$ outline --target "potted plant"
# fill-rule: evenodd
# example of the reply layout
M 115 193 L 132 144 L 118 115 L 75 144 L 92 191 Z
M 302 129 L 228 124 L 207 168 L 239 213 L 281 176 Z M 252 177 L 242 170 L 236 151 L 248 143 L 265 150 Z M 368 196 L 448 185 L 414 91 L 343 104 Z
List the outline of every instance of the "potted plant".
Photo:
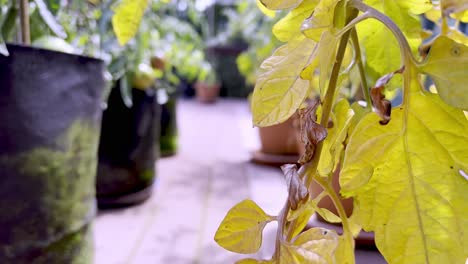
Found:
M 270 260 L 243 259 L 236 263 L 354 263 L 354 239 L 362 229 L 374 232 L 376 245 L 388 263 L 465 263 L 467 256 L 467 235 L 468 163 L 467 149 L 468 119 L 463 110 L 467 110 L 466 70 L 468 66 L 466 37 L 450 24 L 454 21 L 466 21 L 468 11 L 464 1 L 416 2 L 330 1 L 288 1 L 264 0 L 262 4 L 271 9 L 291 9 L 273 28 L 275 35 L 285 44 L 263 63 L 253 97 L 254 123 L 261 127 L 283 122 L 295 113 L 310 94 L 310 83 L 318 76 L 319 99 L 304 111 L 302 118 L 305 148 L 300 167 L 289 165 L 283 167 L 289 193 L 283 209 L 277 216 L 268 215 L 251 200 L 245 200 L 232 208 L 222 222 L 214 238 L 223 248 L 240 253 L 255 253 L 261 245 L 261 233 L 266 223 L 278 221 L 276 249 Z M 329 222 L 342 222 L 343 234 L 322 228 L 303 229 L 315 211 Z M 425 14 L 442 28 L 422 45 L 420 21 L 416 15 Z M 345 80 L 360 85 L 365 102 L 351 102 L 339 94 Z M 393 106 L 385 96 L 400 88 L 403 99 L 400 105 Z M 323 197 L 330 197 L 337 210 L 337 214 L 318 205 Z M 340 198 L 350 198 L 354 200 L 352 216 L 347 215 Z M 420 82 L 425 76 L 434 79 L 435 89 L 428 92 Z M 315 193 L 310 191 L 313 181 L 323 188 L 323 192 Z M 340 191 L 333 189 L 332 180 L 337 173 Z
M 105 85 L 105 64 L 100 60 L 83 56 L 64 41 L 52 43 L 55 38 L 43 39 L 36 44 L 45 47 L 51 45 L 60 52 L 31 46 L 31 38 L 34 42 L 42 36 L 33 30 L 39 26 L 46 28 L 49 32 L 63 37 L 65 31 L 57 21 L 52 8 L 42 1 L 0 1 L 2 7 L 0 11 L 2 39 L 0 39 L 0 99 L 1 119 L 0 140 L 0 209 L 2 210 L 0 238 L 0 263 L 92 263 L 91 222 L 95 213 L 94 185 L 97 156 L 97 147 L 100 129 L 102 96 Z M 3 39 L 9 42 L 15 39 L 15 33 L 21 33 L 21 44 L 4 43 Z M 16 26 L 16 15 L 20 15 L 21 30 Z M 29 28 L 30 18 L 33 23 Z
M 152 193 L 152 186 L 156 178 L 156 169 L 155 165 L 159 152 L 159 140 L 161 111 L 156 88 L 156 80 L 162 76 L 161 65 L 155 62 L 153 56 L 155 51 L 152 42 L 157 40 L 157 34 L 151 26 L 151 22 L 158 14 L 156 9 L 147 13 L 137 29 L 136 37 L 132 39 L 123 47 L 113 35 L 111 23 L 112 16 L 105 13 L 110 12 L 109 3 L 100 5 L 102 15 L 98 19 L 100 35 L 105 45 L 104 51 L 109 53 L 110 63 L 109 69 L 114 73 L 114 87 L 110 92 L 106 108 L 103 113 L 102 130 L 99 145 L 99 159 L 96 186 L 96 194 L 99 208 L 109 208 L 120 207 L 138 204 L 148 199 Z M 114 14 L 119 16 L 119 6 Z

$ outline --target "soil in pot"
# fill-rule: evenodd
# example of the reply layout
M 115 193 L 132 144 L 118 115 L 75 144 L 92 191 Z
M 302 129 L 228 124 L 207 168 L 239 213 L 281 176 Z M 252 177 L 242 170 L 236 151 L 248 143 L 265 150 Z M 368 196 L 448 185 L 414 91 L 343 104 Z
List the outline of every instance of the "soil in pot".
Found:
M 93 252 L 91 229 L 90 224 L 95 214 L 95 190 L 94 186 L 97 158 L 97 145 L 100 127 L 102 94 L 105 83 L 103 78 L 104 64 L 99 60 L 52 51 L 13 45 L 8 45 L 9 57 L 0 56 L 0 213 L 0 263 L 92 263 Z
M 155 164 L 159 150 L 158 146 L 160 115 L 160 107 L 157 101 L 156 92 L 152 89 L 143 90 L 137 89 L 132 89 L 132 95 L 133 103 L 132 107 L 126 107 L 119 88 L 113 88 L 109 97 L 108 107 L 103 114 L 101 139 L 99 145 L 99 160 L 96 187 L 98 203 L 99 208 L 108 208 L 128 206 L 143 202 L 151 196 L 152 185 L 156 178 Z

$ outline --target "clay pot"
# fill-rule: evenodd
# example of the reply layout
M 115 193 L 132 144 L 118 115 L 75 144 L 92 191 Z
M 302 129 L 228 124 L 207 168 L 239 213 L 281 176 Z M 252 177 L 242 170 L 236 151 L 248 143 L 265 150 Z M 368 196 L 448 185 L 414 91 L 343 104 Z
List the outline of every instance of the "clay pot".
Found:
M 195 87 L 196 95 L 197 100 L 204 103 L 211 103 L 216 101 L 219 96 L 221 85 L 220 83 L 210 84 L 209 84 L 202 82 L 196 82 L 194 86 Z
M 261 152 L 268 154 L 287 155 L 297 155 L 299 151 L 298 143 L 296 139 L 296 129 L 294 125 L 294 119 L 297 117 L 293 117 L 282 123 L 277 125 L 266 127 L 260 127 L 259 132 L 261 144 Z

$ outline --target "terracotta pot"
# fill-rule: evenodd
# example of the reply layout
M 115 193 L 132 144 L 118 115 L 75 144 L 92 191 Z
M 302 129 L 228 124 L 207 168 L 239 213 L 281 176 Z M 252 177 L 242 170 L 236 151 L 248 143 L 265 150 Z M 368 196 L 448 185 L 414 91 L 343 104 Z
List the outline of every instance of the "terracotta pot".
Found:
M 266 127 L 260 127 L 259 132 L 261 144 L 261 152 L 268 154 L 283 155 L 294 155 L 299 153 L 298 141 L 296 139 L 296 129 L 294 124 L 295 116 L 293 116 L 283 123 L 277 125 Z
M 210 84 L 209 84 L 202 82 L 196 82 L 194 86 L 195 87 L 196 95 L 197 100 L 204 103 L 211 103 L 216 101 L 219 96 L 221 85 L 220 83 Z

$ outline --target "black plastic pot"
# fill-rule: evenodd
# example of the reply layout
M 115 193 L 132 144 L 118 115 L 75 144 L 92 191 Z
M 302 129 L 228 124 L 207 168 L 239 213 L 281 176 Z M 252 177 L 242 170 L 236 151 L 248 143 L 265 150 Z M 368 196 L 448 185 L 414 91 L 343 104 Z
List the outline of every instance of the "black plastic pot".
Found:
M 177 93 L 169 94 L 169 98 L 166 103 L 162 105 L 161 120 L 160 146 L 161 157 L 166 157 L 171 156 L 176 154 L 178 149 L 178 134 L 176 104 L 177 106 Z
M 97 181 L 96 185 L 98 204 L 99 208 L 108 208 L 128 206 L 143 202 L 151 196 L 151 188 L 156 176 L 155 164 L 159 151 L 159 141 L 160 107 L 157 101 L 157 95 L 153 89 L 142 90 L 132 89 L 133 106 L 129 108 L 125 105 L 121 95 L 120 89 L 113 88 L 108 101 L 108 107 L 103 114 L 101 137 L 99 147 L 99 160 Z
M 104 64 L 100 60 L 57 52 L 15 45 L 7 45 L 10 57 L 0 56 L 0 263 L 91 263 L 93 255 L 92 238 L 90 224 L 95 214 L 95 191 L 94 187 L 97 156 L 97 143 L 100 129 L 102 92 L 105 84 L 103 76 Z

